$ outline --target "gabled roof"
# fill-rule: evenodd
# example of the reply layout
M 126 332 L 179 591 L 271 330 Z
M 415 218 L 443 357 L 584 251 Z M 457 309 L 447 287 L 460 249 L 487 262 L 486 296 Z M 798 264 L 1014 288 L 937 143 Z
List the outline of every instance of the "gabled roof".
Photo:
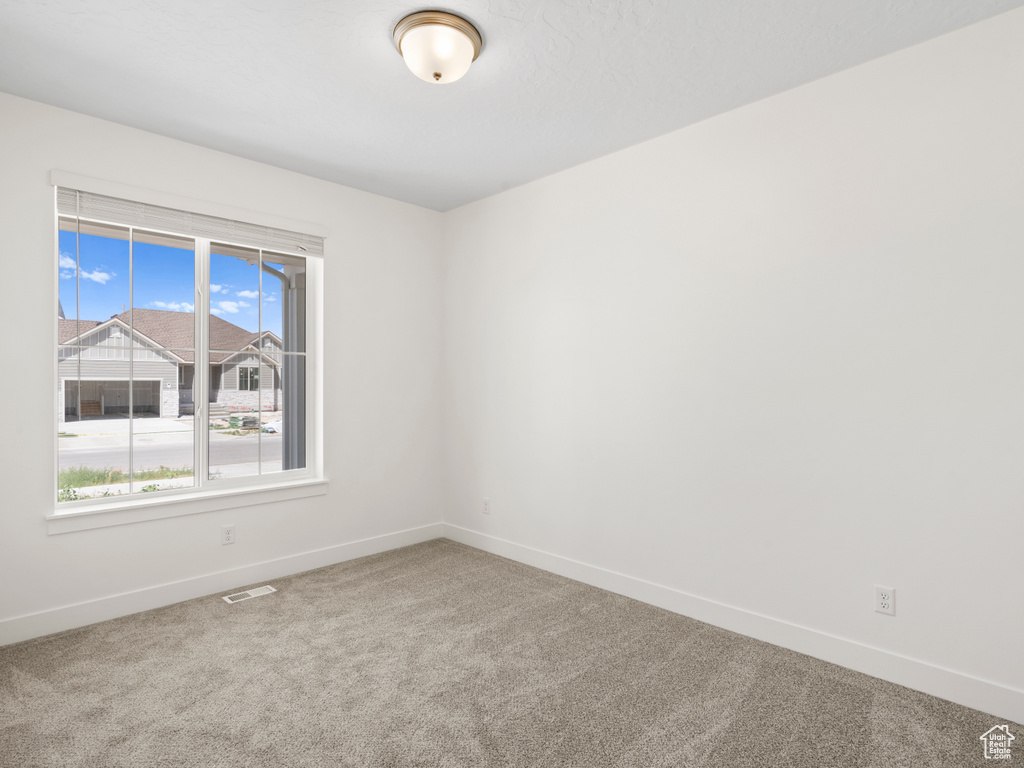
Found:
M 172 358 L 177 362 L 188 362 L 177 352 L 167 348 L 145 335 L 137 327 L 134 331 L 118 316 L 114 316 L 105 322 L 91 321 L 80 321 L 77 327 L 80 333 L 66 339 L 61 336 L 61 343 L 77 342 L 88 346 L 88 337 L 100 331 L 115 327 L 122 329 L 126 333 L 135 337 L 137 343 L 158 351 Z M 73 332 L 75 325 L 74 321 L 59 320 L 59 323 L 67 322 L 69 326 L 59 328 L 59 332 Z M 127 345 L 118 345 L 123 348 Z
M 138 308 L 112 316 L 108 321 L 74 320 L 58 319 L 58 342 L 64 344 L 114 320 L 127 327 L 133 323 L 135 333 L 141 334 L 161 347 L 171 350 L 185 362 L 194 363 L 194 313 L 179 312 L 164 310 Z M 261 334 L 250 332 L 211 313 L 210 320 L 210 362 L 219 363 L 255 343 L 263 336 L 269 336 L 280 342 L 276 335 L 268 331 Z
M 220 362 L 228 363 L 232 357 L 254 355 L 259 356 L 263 364 L 268 364 L 276 367 L 280 365 L 280 355 L 275 356 L 273 353 L 264 353 L 259 347 L 255 340 L 254 342 L 239 350 L 231 353 L 223 353 Z M 264 335 L 269 335 L 276 339 L 276 335 L 270 332 L 264 332 Z M 214 353 L 211 352 L 211 360 Z
M 101 321 L 92 321 L 86 320 L 78 321 L 74 319 L 64 319 L 58 319 L 58 343 L 62 344 L 67 343 L 78 336 L 81 332 L 83 334 L 101 324 Z

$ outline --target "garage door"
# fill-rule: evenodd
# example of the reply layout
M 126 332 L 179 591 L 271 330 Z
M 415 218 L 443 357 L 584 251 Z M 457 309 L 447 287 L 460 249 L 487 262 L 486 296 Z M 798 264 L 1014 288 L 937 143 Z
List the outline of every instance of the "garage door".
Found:
M 84 381 L 69 380 L 65 381 L 65 416 L 73 418 L 78 415 L 79 388 L 81 392 L 81 417 L 91 417 L 121 415 L 127 416 L 129 412 L 129 382 L 124 380 Z M 135 381 L 133 389 L 133 409 L 136 414 L 150 413 L 160 415 L 160 380 L 154 381 Z

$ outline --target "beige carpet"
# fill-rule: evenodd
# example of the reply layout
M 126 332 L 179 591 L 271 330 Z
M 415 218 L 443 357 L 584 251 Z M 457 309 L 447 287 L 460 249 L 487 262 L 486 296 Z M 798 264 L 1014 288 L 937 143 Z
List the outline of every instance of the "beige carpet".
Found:
M 36 766 L 239 766 L 269 768 L 308 766 L 693 766 L 785 766 L 790 767 L 1011 765 L 1024 761 L 1024 727 L 1010 723 L 1021 745 L 1010 762 L 985 761 L 979 735 L 1004 721 L 458 544 L 438 540 L 274 581 L 278 593 L 230 605 L 215 595 L 0 649 L 0 765 L 21 768 Z

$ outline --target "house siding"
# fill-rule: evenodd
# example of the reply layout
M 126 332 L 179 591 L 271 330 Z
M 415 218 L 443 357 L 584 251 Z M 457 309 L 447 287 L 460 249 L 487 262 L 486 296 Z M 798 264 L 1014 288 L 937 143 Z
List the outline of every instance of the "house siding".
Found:
M 235 391 L 238 387 L 238 375 L 237 366 L 233 365 L 229 366 L 225 366 L 221 380 L 221 389 Z
M 154 380 L 159 379 L 163 382 L 162 389 L 169 380 L 173 385 L 173 389 L 177 390 L 177 364 L 167 361 L 135 361 L 132 371 L 127 360 L 96 360 L 82 359 L 80 372 L 77 359 L 70 359 L 59 363 L 59 377 L 64 378 L 127 380 L 130 374 L 137 380 Z

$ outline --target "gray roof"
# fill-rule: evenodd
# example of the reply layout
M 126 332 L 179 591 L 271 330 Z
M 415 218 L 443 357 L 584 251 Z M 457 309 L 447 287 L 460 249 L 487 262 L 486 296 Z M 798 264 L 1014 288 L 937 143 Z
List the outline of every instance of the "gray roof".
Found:
M 58 342 L 63 344 L 79 335 L 99 325 L 101 321 L 91 321 L 87 320 L 79 321 L 75 319 L 66 319 L 60 318 L 58 321 Z

